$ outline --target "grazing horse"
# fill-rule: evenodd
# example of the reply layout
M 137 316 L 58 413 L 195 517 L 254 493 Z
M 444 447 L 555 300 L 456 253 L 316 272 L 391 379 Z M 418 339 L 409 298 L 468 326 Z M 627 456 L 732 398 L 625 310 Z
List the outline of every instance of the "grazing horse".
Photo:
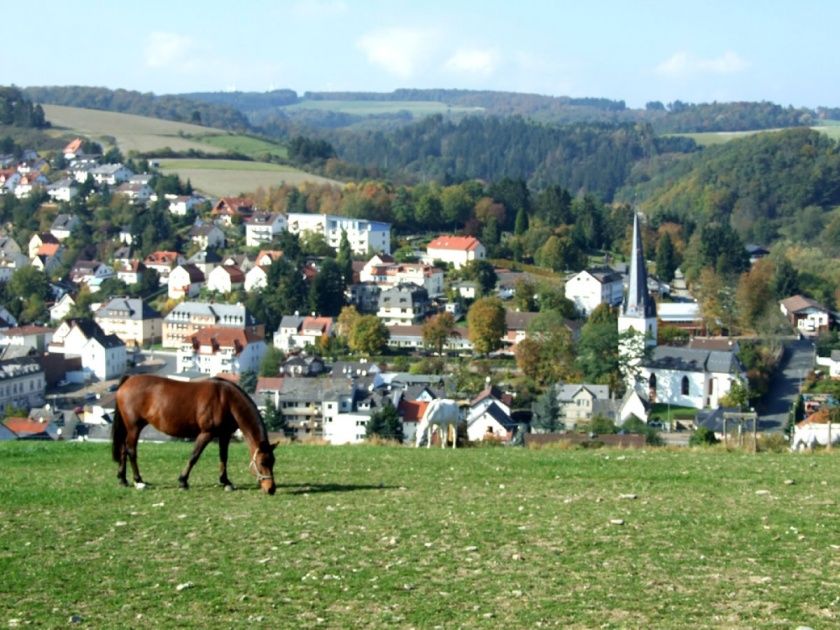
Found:
M 178 479 L 181 489 L 187 489 L 190 471 L 209 442 L 217 437 L 219 443 L 220 471 L 219 483 L 229 490 L 235 488 L 227 476 L 228 447 L 233 433 L 239 428 L 249 444 L 251 454 L 250 469 L 256 475 L 261 489 L 269 494 L 274 494 L 276 488 L 273 476 L 274 455 L 273 451 L 276 446 L 269 443 L 266 430 L 258 410 L 252 400 L 238 385 L 223 379 L 215 378 L 189 383 L 152 375 L 123 376 L 116 394 L 116 410 L 113 425 L 112 453 L 119 466 L 117 475 L 121 485 L 126 485 L 126 458 L 130 461 L 136 487 L 141 488 L 145 486 L 140 475 L 137 463 L 137 444 L 141 430 L 148 424 L 171 436 L 196 440 L 193 453 Z
M 457 424 L 460 419 L 460 411 L 456 401 L 449 399 L 434 399 L 428 405 L 416 431 L 416 446 L 420 446 L 424 435 L 427 434 L 427 447 L 431 447 L 432 433 L 436 428 L 441 438 L 441 447 L 445 449 L 449 436 L 449 428 L 453 428 L 452 447 L 457 448 Z

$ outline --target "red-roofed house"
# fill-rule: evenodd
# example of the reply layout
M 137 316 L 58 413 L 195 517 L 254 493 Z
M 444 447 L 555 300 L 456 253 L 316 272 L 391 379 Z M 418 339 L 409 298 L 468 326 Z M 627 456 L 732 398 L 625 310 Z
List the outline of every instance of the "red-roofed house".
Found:
M 173 251 L 158 250 L 149 254 L 144 258 L 143 263 L 147 269 L 155 269 L 160 274 L 160 284 L 167 284 L 170 272 L 178 265 L 182 264 L 186 261 L 180 253 Z
M 228 226 L 232 225 L 235 217 L 243 220 L 252 215 L 255 209 L 255 205 L 253 200 L 249 198 L 231 197 L 222 197 L 217 201 L 212 210 L 212 216 L 216 218 L 224 225 Z
M 244 287 L 245 275 L 241 269 L 237 266 L 231 265 L 221 265 L 214 268 L 208 276 L 206 285 L 208 290 L 215 291 L 225 294 Z
M 430 263 L 437 260 L 452 264 L 457 270 L 472 260 L 482 260 L 486 258 L 486 250 L 479 240 L 471 236 L 439 236 L 430 242 L 427 247 L 426 260 Z
M 266 348 L 265 339 L 251 330 L 222 327 L 206 327 L 185 338 L 178 352 L 177 359 L 177 370 L 181 372 L 195 370 L 205 374 L 214 375 L 224 372 L 238 374 L 244 371 L 258 371 Z
M 71 160 L 75 158 L 83 152 L 83 140 L 80 138 L 76 138 L 68 143 L 63 150 L 64 154 L 64 158 L 67 160 Z
M 4 421 L 3 425 L 17 436 L 17 439 L 40 440 L 55 440 L 59 439 L 60 435 L 58 428 L 54 422 L 44 422 L 24 417 L 10 417 Z
M 796 295 L 780 301 L 780 310 L 789 320 L 791 324 L 801 333 L 808 336 L 815 336 L 829 329 L 830 314 L 828 309 L 814 300 L 800 295 Z

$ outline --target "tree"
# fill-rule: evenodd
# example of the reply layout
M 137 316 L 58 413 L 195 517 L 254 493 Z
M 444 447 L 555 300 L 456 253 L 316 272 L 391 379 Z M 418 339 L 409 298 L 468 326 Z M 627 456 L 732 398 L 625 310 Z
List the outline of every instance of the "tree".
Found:
M 381 353 L 385 347 L 389 338 L 389 331 L 383 322 L 375 315 L 362 315 L 356 320 L 355 325 L 349 332 L 348 345 L 351 350 L 368 356 Z
M 366 437 L 370 437 L 377 436 L 383 439 L 394 440 L 401 444 L 404 439 L 402 423 L 396 409 L 390 402 L 386 402 L 383 407 L 372 414 L 366 426 Z
M 660 280 L 664 282 L 669 282 L 673 280 L 675 271 L 678 265 L 676 255 L 670 235 L 666 232 L 660 238 L 657 244 L 656 255 L 656 273 Z
M 608 308 L 602 310 L 601 305 L 595 309 L 581 330 L 580 338 L 578 343 L 576 364 L 583 374 L 587 382 L 598 383 L 608 383 L 614 386 L 621 382 L 618 352 L 619 342 L 616 319 Z
M 520 278 L 515 282 L 513 303 L 516 309 L 521 312 L 532 312 L 537 310 L 536 297 L 536 288 L 533 283 L 526 278 Z
M 731 334 L 732 327 L 735 319 L 733 292 L 726 282 L 723 276 L 710 267 L 706 267 L 701 270 L 698 280 L 698 287 L 696 293 L 700 307 L 700 312 L 707 330 L 711 332 L 719 332 L 726 330 Z
M 334 259 L 327 258 L 322 262 L 319 272 L 311 282 L 309 290 L 309 304 L 310 310 L 324 316 L 337 316 L 344 302 L 344 283 L 340 268 Z
M 256 388 L 258 376 L 256 371 L 251 370 L 245 370 L 240 373 L 239 378 L 239 384 L 242 389 L 249 394 L 253 394 Z
M 726 395 L 722 396 L 719 402 L 720 406 L 727 407 L 735 407 L 742 411 L 749 403 L 750 394 L 748 386 L 743 383 L 740 379 L 735 379 L 730 383 L 730 388 Z
M 775 309 L 774 293 L 772 289 L 772 283 L 774 275 L 773 263 L 765 258 L 756 262 L 749 271 L 741 274 L 736 291 L 735 300 L 737 308 L 739 322 L 742 328 L 755 330 L 759 321 L 770 308 Z
M 438 354 L 442 354 L 444 347 L 453 335 L 455 327 L 455 318 L 450 312 L 442 312 L 431 317 L 423 324 L 423 341 L 424 345 L 433 349 Z
M 472 260 L 462 267 L 462 271 L 463 277 L 469 280 L 473 280 L 478 283 L 482 295 L 488 295 L 494 288 L 498 278 L 494 267 L 488 260 Z
M 267 429 L 271 431 L 281 431 L 285 434 L 288 429 L 288 424 L 286 418 L 276 406 L 272 397 L 266 397 L 265 408 L 263 414 L 263 418 Z
M 799 281 L 798 272 L 787 258 L 783 256 L 776 265 L 771 287 L 774 295 L 777 300 L 785 299 L 799 293 Z
M 467 314 L 467 321 L 470 339 L 473 343 L 476 351 L 481 354 L 489 353 L 501 347 L 502 339 L 506 332 L 505 309 L 500 299 L 496 297 L 486 297 L 478 300 L 471 306 Z
M 516 215 L 514 229 L 514 235 L 522 235 L 527 231 L 529 222 L 527 212 L 524 207 L 519 209 Z
M 539 432 L 551 433 L 563 429 L 564 425 L 559 418 L 560 408 L 558 398 L 558 385 L 552 384 L 542 395 L 538 396 L 533 405 L 532 427 Z
M 267 348 L 260 365 L 259 375 L 266 377 L 277 377 L 280 373 L 280 369 L 284 356 L 283 352 L 280 349 L 273 345 L 269 345 Z
M 352 252 L 346 230 L 342 229 L 339 247 L 336 257 L 336 262 L 342 275 L 345 286 L 351 284 L 353 280 Z

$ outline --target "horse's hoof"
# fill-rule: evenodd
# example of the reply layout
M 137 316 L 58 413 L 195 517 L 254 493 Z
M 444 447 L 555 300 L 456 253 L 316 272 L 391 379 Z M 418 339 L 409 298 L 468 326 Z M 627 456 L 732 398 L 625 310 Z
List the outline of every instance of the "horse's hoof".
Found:
M 128 483 L 126 479 L 120 479 L 119 478 L 118 483 L 121 487 L 128 487 L 129 484 Z
M 189 486 L 186 484 L 180 484 L 179 487 L 180 490 L 185 491 L 189 489 Z
M 138 490 L 142 490 L 146 488 L 146 484 L 143 482 L 135 482 L 135 488 Z
M 224 485 L 224 490 L 227 492 L 231 492 L 235 490 L 235 486 L 232 484 L 228 484 Z

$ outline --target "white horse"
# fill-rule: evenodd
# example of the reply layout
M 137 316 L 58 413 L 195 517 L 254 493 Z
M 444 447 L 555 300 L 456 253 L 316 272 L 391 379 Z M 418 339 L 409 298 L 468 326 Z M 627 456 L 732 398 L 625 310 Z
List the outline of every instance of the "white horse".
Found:
M 804 450 L 810 450 L 818 446 L 827 446 L 829 441 L 829 434 L 832 445 L 837 444 L 840 440 L 840 425 L 836 423 L 828 424 L 813 424 L 810 423 L 795 427 L 793 437 L 791 441 L 791 450 L 795 451 Z
M 420 447 L 424 434 L 427 439 L 427 448 L 431 446 L 433 430 L 437 429 L 441 440 L 441 447 L 445 449 L 449 436 L 449 429 L 452 428 L 452 447 L 457 448 L 457 425 L 460 419 L 460 411 L 456 401 L 449 399 L 434 399 L 429 403 L 419 424 L 416 431 L 416 446 Z

